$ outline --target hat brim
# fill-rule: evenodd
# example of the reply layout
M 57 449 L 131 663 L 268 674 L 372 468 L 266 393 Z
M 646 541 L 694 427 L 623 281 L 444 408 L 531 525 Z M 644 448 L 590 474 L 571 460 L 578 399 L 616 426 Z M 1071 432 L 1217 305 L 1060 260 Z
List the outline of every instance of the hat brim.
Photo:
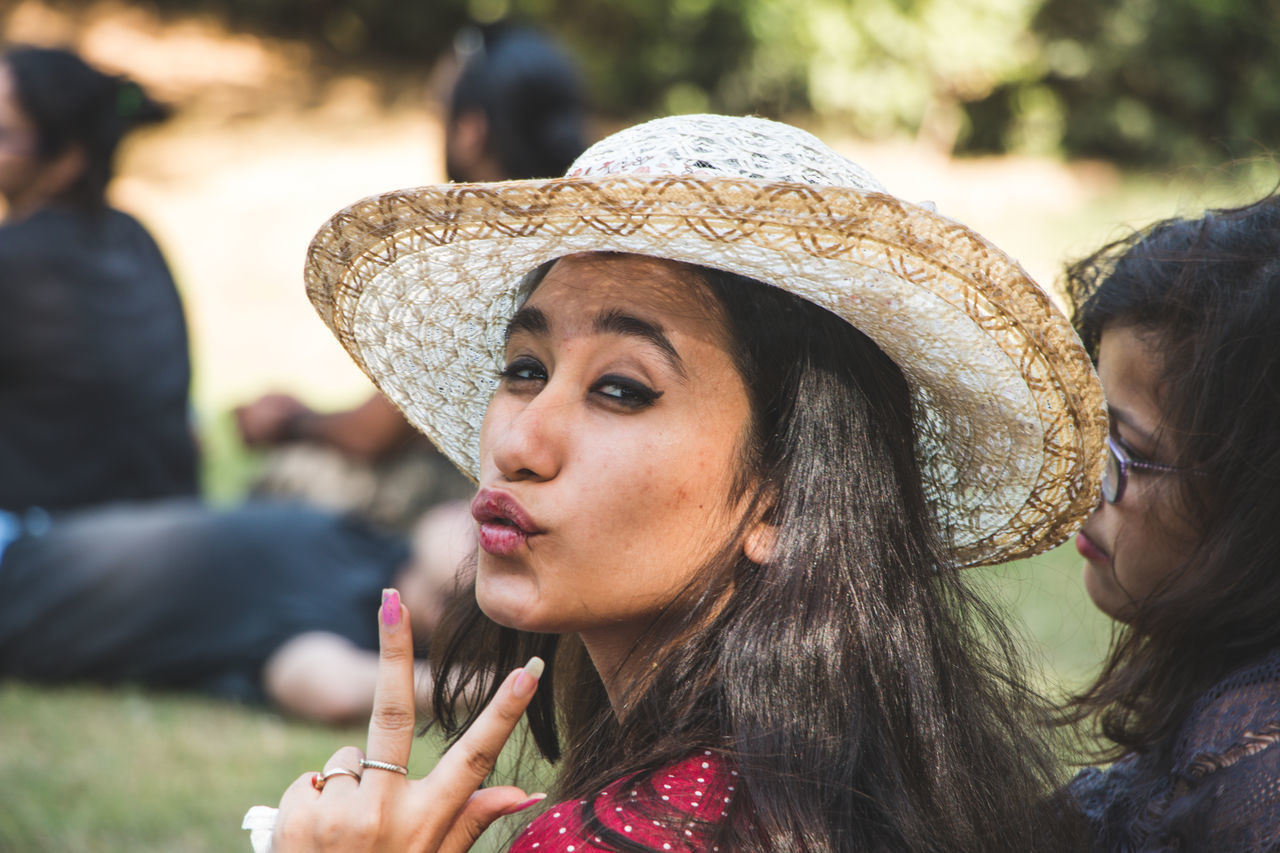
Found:
M 1089 359 L 1061 311 L 1013 260 L 964 225 L 888 195 L 841 188 L 735 179 L 654 176 L 445 185 L 393 192 L 360 201 L 334 216 L 311 242 L 305 274 L 308 294 L 321 316 L 366 374 L 461 470 L 475 480 L 479 467 L 478 431 L 502 365 L 504 333 L 520 299 L 519 285 L 526 273 L 549 260 L 580 252 L 614 251 L 647 255 L 719 268 L 778 286 L 834 312 L 868 335 L 901 367 L 912 386 L 919 430 L 918 451 L 930 502 L 962 565 L 996 563 L 1037 554 L 1065 540 L 1097 502 L 1107 425 L 1101 390 Z

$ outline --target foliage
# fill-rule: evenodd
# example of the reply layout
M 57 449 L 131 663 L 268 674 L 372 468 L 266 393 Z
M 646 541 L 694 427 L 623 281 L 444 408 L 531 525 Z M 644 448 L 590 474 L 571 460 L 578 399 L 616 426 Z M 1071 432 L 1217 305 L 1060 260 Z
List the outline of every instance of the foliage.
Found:
M 1066 153 L 1132 163 L 1159 164 L 1240 158 L 1256 154 L 1280 136 L 1280 33 L 1276 26 L 1280 8 L 1278 0 L 1044 0 L 1031 25 L 1037 41 L 1034 60 L 1021 74 L 1006 81 L 990 95 L 969 105 L 970 132 L 964 144 L 971 150 L 1006 151 L 1037 139 L 1059 144 Z
M 411 62 L 424 66 L 446 53 L 459 26 L 508 16 L 537 23 L 562 39 L 582 64 L 596 111 L 609 119 L 706 109 L 777 116 L 811 112 L 827 123 L 834 121 L 863 136 L 918 135 L 946 151 L 1063 153 L 1150 164 L 1219 160 L 1250 154 L 1280 131 L 1280 48 L 1274 23 L 1280 15 L 1280 0 L 805 0 L 436 0 L 426 4 L 395 0 L 154 0 L 168 11 L 213 11 L 235 26 L 304 38 L 321 48 L 327 63 Z
M 326 64 L 412 61 L 426 66 L 448 51 L 455 32 L 468 21 L 488 22 L 505 16 L 536 23 L 562 39 L 582 65 L 597 111 L 615 117 L 706 109 L 779 115 L 813 110 L 825 118 L 838 118 L 866 135 L 916 131 L 939 110 L 950 116 L 957 102 L 983 96 L 1025 62 L 1018 43 L 1034 9 L 1035 0 L 811 0 L 800 5 L 787 0 L 440 0 L 410 4 L 399 0 L 156 0 L 158 10 L 169 13 L 212 12 L 237 28 L 304 39 L 319 48 Z

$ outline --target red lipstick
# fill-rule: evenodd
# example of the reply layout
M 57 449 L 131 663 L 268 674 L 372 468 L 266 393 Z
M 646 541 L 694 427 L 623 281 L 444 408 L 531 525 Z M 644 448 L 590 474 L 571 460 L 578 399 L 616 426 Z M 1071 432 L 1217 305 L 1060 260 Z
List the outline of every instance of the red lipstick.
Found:
M 486 552 L 498 556 L 507 556 L 515 552 L 533 536 L 541 532 L 532 519 L 515 498 L 504 492 L 487 488 L 481 490 L 471 502 L 471 513 L 479 525 L 479 544 Z
M 1091 562 L 1102 563 L 1110 563 L 1110 556 L 1083 532 L 1077 532 L 1075 539 L 1075 543 L 1078 553 L 1087 560 Z

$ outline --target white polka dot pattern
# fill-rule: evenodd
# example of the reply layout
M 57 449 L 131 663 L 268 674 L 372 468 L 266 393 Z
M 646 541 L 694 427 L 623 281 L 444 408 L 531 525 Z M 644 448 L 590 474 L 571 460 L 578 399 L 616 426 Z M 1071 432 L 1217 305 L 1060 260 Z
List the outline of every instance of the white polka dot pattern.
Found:
M 711 832 L 729 814 L 725 810 L 733 800 L 729 785 L 737 773 L 729 771 L 723 760 L 706 751 L 656 773 L 647 780 L 624 779 L 605 788 L 589 806 L 607 832 L 642 843 L 650 848 L 690 853 L 707 850 Z M 582 815 L 583 801 L 575 805 L 561 804 L 553 806 L 533 821 L 511 846 L 510 853 L 594 853 L 605 850 L 600 834 L 588 830 Z

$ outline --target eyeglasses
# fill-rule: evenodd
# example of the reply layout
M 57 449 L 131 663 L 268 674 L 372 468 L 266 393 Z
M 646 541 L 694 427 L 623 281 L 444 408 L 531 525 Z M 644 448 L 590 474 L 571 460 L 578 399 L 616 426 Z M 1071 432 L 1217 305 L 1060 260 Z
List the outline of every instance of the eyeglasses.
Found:
M 1129 469 L 1159 473 L 1176 473 L 1183 470 L 1174 466 L 1158 463 L 1131 459 L 1127 452 L 1114 438 L 1109 436 L 1107 440 L 1108 452 L 1107 464 L 1104 470 L 1101 484 L 1103 496 L 1107 502 L 1114 504 L 1119 502 L 1123 496 L 1127 482 Z

